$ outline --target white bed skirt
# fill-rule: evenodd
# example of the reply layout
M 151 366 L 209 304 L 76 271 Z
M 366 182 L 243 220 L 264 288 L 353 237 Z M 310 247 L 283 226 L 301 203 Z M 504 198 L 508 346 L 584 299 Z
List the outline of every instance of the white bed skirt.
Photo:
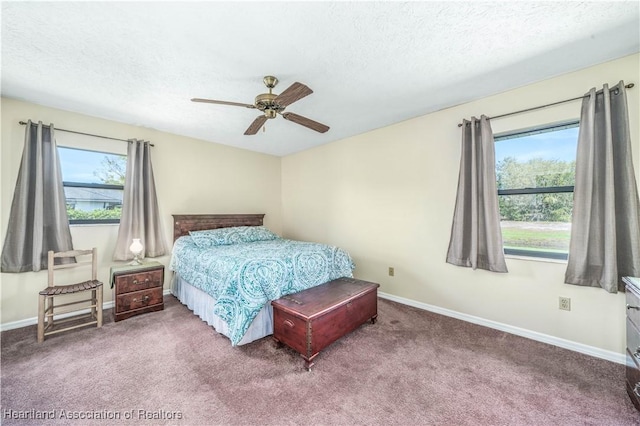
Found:
M 228 326 L 222 319 L 213 313 L 213 310 L 216 300 L 205 292 L 191 285 L 186 281 L 180 278 L 178 274 L 174 274 L 172 289 L 173 295 L 197 315 L 204 321 L 215 329 L 219 333 L 228 337 Z M 260 311 L 241 340 L 237 345 L 243 345 L 262 338 L 269 335 L 273 334 L 273 310 L 271 304 L 267 303 Z

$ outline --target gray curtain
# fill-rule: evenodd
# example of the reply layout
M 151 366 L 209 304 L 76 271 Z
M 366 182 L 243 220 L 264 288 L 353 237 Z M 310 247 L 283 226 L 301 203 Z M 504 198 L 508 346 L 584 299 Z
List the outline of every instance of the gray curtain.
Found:
M 566 283 L 586 286 L 601 287 L 611 293 L 623 288 L 621 276 L 640 276 L 640 205 L 633 166 L 626 95 L 623 81 L 610 90 L 606 84 L 600 92 L 594 88 L 585 96 L 582 105 L 576 164 L 576 177 L 572 225 L 568 264 L 565 279 Z
M 151 150 L 150 143 L 133 139 L 129 141 L 123 200 L 123 206 L 115 252 L 113 258 L 115 260 L 126 260 L 134 258 L 129 248 L 134 238 L 139 238 L 144 246 L 143 257 L 155 257 L 165 255 L 168 251 L 161 225 L 152 166 L 151 159 Z
M 2 252 L 1 265 L 2 272 L 14 272 L 37 271 L 47 268 L 47 254 L 49 250 L 66 251 L 73 249 L 72 241 L 67 213 L 60 166 L 54 135 L 54 125 L 44 126 L 41 121 L 35 124 L 29 120 L 26 126 L 23 153 L 10 213 L 8 226 Z
M 493 134 L 488 118 L 483 115 L 479 121 L 474 117 L 469 121 L 464 119 L 462 129 L 462 147 L 457 196 L 449 246 L 446 262 L 456 265 L 483 269 L 496 272 L 507 272 L 503 249 L 497 193 L 497 186 L 495 170 L 495 151 Z

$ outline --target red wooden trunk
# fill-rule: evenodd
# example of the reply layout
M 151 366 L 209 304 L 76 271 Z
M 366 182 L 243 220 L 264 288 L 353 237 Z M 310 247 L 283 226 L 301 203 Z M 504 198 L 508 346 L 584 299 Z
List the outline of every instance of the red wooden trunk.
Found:
M 374 323 L 377 317 L 377 290 L 379 284 L 348 278 L 341 278 L 282 298 L 272 302 L 274 314 L 274 338 L 277 343 L 283 343 L 300 353 L 305 361 L 305 367 L 309 370 L 314 365 L 313 361 L 320 351 L 341 337 L 354 330 L 364 323 L 370 320 Z

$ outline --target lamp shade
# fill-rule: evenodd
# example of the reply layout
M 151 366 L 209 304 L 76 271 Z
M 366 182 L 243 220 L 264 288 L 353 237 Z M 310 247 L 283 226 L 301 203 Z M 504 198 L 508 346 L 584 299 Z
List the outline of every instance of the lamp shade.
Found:
M 139 238 L 134 238 L 132 243 L 129 248 L 132 253 L 137 256 L 141 254 L 143 250 L 143 246 Z

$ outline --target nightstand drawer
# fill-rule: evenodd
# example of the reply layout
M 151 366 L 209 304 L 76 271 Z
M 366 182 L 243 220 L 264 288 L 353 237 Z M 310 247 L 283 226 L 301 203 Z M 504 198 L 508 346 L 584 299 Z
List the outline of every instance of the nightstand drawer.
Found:
M 630 397 L 632 402 L 636 408 L 640 409 L 640 371 L 635 363 L 632 359 L 632 355 L 627 351 L 626 358 L 627 358 L 626 373 L 626 384 L 627 392 Z
M 117 296 L 116 307 L 116 312 L 119 313 L 142 308 L 163 303 L 163 299 L 162 288 L 154 288 L 125 294 Z
M 120 275 L 116 277 L 116 290 L 117 294 L 133 292 L 155 287 L 163 287 L 163 269 L 157 269 L 155 270 L 147 271 L 136 273 Z
M 626 292 L 627 316 L 630 320 L 636 327 L 640 328 L 640 296 L 637 292 L 639 291 L 634 287 L 627 285 Z

